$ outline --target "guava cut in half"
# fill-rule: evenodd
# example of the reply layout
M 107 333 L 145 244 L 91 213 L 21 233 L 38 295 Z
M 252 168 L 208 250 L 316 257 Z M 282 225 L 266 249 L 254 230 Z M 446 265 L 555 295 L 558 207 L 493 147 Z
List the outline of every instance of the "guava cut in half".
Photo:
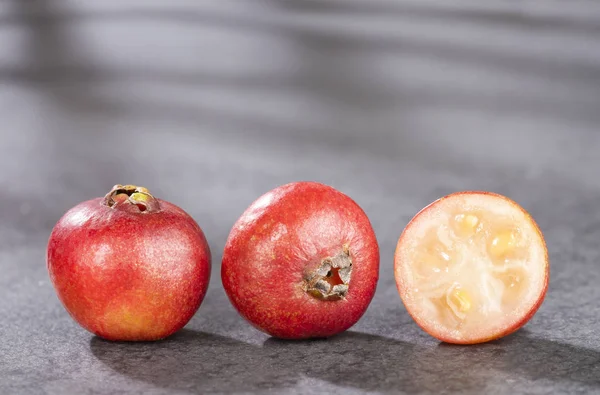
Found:
M 549 262 L 547 248 L 541 231 L 533 219 L 520 205 L 506 197 L 488 192 L 458 192 L 437 200 L 422 210 L 412 219 L 399 238 L 395 254 L 395 278 L 400 296 L 408 312 L 420 327 L 430 335 L 444 342 L 459 344 L 474 344 L 498 339 L 519 329 L 533 316 L 543 302 L 549 282 Z

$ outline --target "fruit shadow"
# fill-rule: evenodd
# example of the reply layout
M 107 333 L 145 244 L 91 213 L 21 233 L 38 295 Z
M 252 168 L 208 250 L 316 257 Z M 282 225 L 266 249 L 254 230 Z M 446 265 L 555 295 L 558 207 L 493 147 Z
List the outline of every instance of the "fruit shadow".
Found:
M 121 343 L 109 342 L 96 337 L 92 338 L 90 344 L 94 356 L 118 373 L 164 388 L 202 392 L 242 392 L 290 388 L 307 377 L 325 381 L 340 386 L 369 391 L 388 391 L 401 389 L 406 392 L 450 392 L 481 391 L 492 382 L 501 383 L 507 379 L 546 380 L 553 382 L 573 382 L 589 388 L 600 388 L 600 352 L 563 343 L 531 337 L 524 331 L 495 342 L 474 346 L 430 345 L 417 345 L 379 336 L 355 332 L 348 332 L 327 340 L 287 341 L 270 338 L 260 346 L 209 333 L 184 330 L 168 339 L 153 343 Z

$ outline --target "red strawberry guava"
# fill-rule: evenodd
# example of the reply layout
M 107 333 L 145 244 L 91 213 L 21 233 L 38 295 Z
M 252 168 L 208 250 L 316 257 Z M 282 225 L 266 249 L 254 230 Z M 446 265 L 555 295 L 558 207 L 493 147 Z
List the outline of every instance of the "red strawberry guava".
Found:
M 129 185 L 117 185 L 104 197 L 82 202 L 68 211 L 58 222 L 52 231 L 47 248 L 47 265 L 51 280 L 63 305 L 76 322 L 89 331 L 105 339 L 120 341 L 148 341 L 162 339 L 181 329 L 192 317 L 199 307 L 207 290 L 211 269 L 211 257 L 209 247 L 202 231 L 195 221 L 179 207 L 151 195 L 146 188 Z
M 378 279 L 379 251 L 375 235 L 368 218 L 361 208 L 349 197 L 331 187 L 313 182 L 297 182 L 275 188 L 258 199 L 245 211 L 232 228 L 224 251 L 221 274 L 224 288 L 230 300 L 239 313 L 257 328 L 275 337 L 290 339 L 328 337 L 346 330 L 356 323 L 365 312 L 374 295 Z

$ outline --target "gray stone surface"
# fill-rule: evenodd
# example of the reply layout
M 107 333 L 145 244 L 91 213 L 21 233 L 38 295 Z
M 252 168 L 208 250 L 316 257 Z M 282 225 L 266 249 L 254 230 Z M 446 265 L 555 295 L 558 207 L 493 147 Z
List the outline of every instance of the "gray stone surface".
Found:
M 435 1 L 429 0 L 185 1 L 7 1 L 0 2 L 0 394 L 241 393 L 516 393 L 543 394 L 600 392 L 600 246 L 600 133 L 600 3 L 588 1 Z M 65 210 L 83 200 L 104 194 L 115 183 L 138 183 L 186 209 L 204 228 L 214 255 L 213 275 L 206 301 L 184 331 L 165 341 L 152 344 L 118 344 L 102 341 L 79 328 L 63 310 L 49 282 L 45 266 L 45 244 L 51 228 Z M 325 341 L 287 342 L 271 339 L 248 326 L 229 305 L 218 278 L 221 253 L 230 226 L 253 199 L 277 185 L 304 178 L 329 183 L 353 197 L 371 217 L 381 246 L 381 281 L 369 311 L 349 333 Z M 409 318 L 395 290 L 391 264 L 395 242 L 408 220 L 423 206 L 443 194 L 462 189 L 487 189 L 513 197 L 534 215 L 546 235 L 551 258 L 551 283 L 545 304 L 524 329 L 500 341 L 473 347 L 448 346 L 425 335 Z

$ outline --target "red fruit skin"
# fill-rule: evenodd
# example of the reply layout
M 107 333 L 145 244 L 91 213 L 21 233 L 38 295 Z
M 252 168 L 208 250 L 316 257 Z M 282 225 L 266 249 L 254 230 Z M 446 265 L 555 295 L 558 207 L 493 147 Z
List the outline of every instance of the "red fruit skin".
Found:
M 47 265 L 51 280 L 63 305 L 72 317 L 84 328 L 102 338 L 118 341 L 150 341 L 165 338 L 182 328 L 191 318 L 200 306 L 207 290 L 211 269 L 211 254 L 203 232 L 194 220 L 180 208 L 166 201 L 157 199 L 160 205 L 160 211 L 142 213 L 133 206 L 111 208 L 103 204 L 103 198 L 97 198 L 80 204 L 71 209 L 58 221 L 51 234 L 47 249 Z
M 365 213 L 352 199 L 331 187 L 313 182 L 298 182 L 281 186 L 267 193 L 254 202 L 235 223 L 225 246 L 221 272 L 223 285 L 231 302 L 241 315 L 257 328 L 275 337 L 287 339 L 297 339 L 329 337 L 346 330 L 356 323 L 365 312 L 375 293 L 379 271 L 379 251 L 374 231 Z M 321 265 L 322 260 L 340 253 L 344 245 L 348 247 L 353 263 L 347 294 L 340 300 L 321 300 L 310 294 L 303 287 L 305 275 L 312 272 Z

